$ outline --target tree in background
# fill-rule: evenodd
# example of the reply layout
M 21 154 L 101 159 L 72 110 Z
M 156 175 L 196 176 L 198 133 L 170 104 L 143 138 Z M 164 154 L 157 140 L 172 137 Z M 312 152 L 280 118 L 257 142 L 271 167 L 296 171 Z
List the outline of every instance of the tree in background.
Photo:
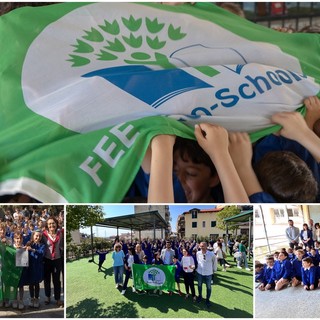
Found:
M 66 228 L 67 232 L 67 242 L 70 243 L 71 241 L 71 231 L 78 230 L 84 227 L 91 227 L 102 221 L 104 219 L 104 215 L 102 206 L 94 205 L 67 205 L 67 210 L 66 208 L 67 216 Z
M 217 214 L 217 226 L 219 229 L 226 230 L 226 224 L 224 220 L 226 218 L 232 217 L 239 214 L 241 211 L 241 209 L 236 206 L 225 206 L 223 210 L 219 211 Z M 228 225 L 228 230 L 233 232 L 238 229 L 239 225 L 238 227 L 237 222 L 229 222 Z

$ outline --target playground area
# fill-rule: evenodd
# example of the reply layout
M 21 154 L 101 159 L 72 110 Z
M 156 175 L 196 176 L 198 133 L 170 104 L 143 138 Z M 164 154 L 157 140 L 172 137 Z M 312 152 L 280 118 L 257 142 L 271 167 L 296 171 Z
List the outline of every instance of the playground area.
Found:
M 185 289 L 182 277 L 180 285 L 183 296 L 179 296 L 176 291 L 171 297 L 166 291 L 161 295 L 141 295 L 132 292 L 132 282 L 131 278 L 125 295 L 121 295 L 121 287 L 116 290 L 113 273 L 111 254 L 108 254 L 102 268 L 102 272 L 98 272 L 97 258 L 91 263 L 85 258 L 67 263 L 67 302 L 66 317 L 71 318 L 190 318 L 253 318 L 253 272 L 237 268 L 231 256 L 227 258 L 228 263 L 232 265 L 225 273 L 220 266 L 214 275 L 211 298 L 211 308 L 207 308 L 204 302 L 197 303 L 192 301 L 191 297 L 185 300 Z M 196 294 L 198 293 L 197 282 L 195 282 Z M 252 262 L 249 262 L 249 267 L 252 268 Z M 202 293 L 206 293 L 205 286 Z

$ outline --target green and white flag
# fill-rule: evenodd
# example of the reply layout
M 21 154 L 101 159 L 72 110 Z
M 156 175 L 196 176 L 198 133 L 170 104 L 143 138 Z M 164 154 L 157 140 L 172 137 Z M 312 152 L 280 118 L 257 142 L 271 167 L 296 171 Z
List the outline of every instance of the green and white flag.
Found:
M 297 110 L 305 97 L 320 94 L 320 36 L 315 34 L 285 34 L 256 25 L 209 3 L 198 3 L 194 6 L 189 5 L 171 6 L 153 3 L 62 3 L 44 7 L 16 9 L 0 18 L 0 44 L 1 48 L 0 71 L 0 146 L 1 150 L 0 181 L 0 195 L 22 192 L 43 202 L 121 202 L 136 175 L 150 140 L 157 134 L 171 134 L 194 139 L 193 128 L 195 123 L 206 122 L 220 124 L 228 129 L 250 132 L 253 141 L 275 130 L 270 121 L 270 116 L 276 112 Z
M 173 291 L 175 290 L 175 273 L 176 267 L 169 265 L 151 265 L 133 264 L 132 268 L 133 280 L 135 289 L 140 290 L 156 290 L 154 289 Z
M 16 249 L 10 246 L 5 245 L 0 243 L 1 273 L 1 277 L 2 287 L 0 290 L 0 292 L 2 288 L 2 297 L 4 299 L 15 300 L 17 296 L 17 290 L 19 283 L 21 275 L 22 269 L 21 267 L 16 267 Z

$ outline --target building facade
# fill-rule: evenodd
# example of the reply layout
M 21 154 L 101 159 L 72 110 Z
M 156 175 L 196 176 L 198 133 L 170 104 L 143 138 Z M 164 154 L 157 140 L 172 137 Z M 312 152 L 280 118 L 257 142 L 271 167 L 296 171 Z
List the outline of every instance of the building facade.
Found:
M 225 234 L 225 230 L 217 229 L 217 213 L 224 209 L 222 207 L 215 208 L 202 210 L 195 208 L 183 213 L 184 214 L 179 215 L 177 222 L 177 232 L 179 238 L 193 239 L 197 239 L 199 237 L 208 237 L 211 239 L 217 239 Z

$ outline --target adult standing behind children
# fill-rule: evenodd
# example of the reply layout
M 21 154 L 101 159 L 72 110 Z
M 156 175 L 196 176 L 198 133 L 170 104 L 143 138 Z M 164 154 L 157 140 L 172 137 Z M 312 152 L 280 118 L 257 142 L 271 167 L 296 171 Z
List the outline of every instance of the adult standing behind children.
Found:
M 294 249 L 295 246 L 298 245 L 299 241 L 300 232 L 298 227 L 295 227 L 294 224 L 293 220 L 289 219 L 288 221 L 288 225 L 289 225 L 286 229 L 286 236 L 289 242 L 289 244 L 290 248 Z
M 207 242 L 200 242 L 200 251 L 198 251 L 196 256 L 198 264 L 196 272 L 197 272 L 198 286 L 198 290 L 199 296 L 198 294 L 197 302 L 201 302 L 202 298 L 202 284 L 205 283 L 207 291 L 206 298 L 206 305 L 209 309 L 210 306 L 211 286 L 212 277 L 214 272 L 217 268 L 217 259 L 215 255 L 212 251 L 207 250 Z
M 63 307 L 63 303 L 61 300 L 61 284 L 60 280 L 63 262 L 61 253 L 63 250 L 63 246 L 64 242 L 63 237 L 63 232 L 60 230 L 58 230 L 58 222 L 55 217 L 50 217 L 47 221 L 47 230 L 44 231 L 43 234 L 46 245 L 46 249 L 44 257 L 44 281 L 45 293 L 46 297 L 45 304 L 49 304 L 51 295 L 51 276 L 53 281 L 54 293 L 54 297 L 56 301 L 56 305 L 59 307 Z
M 173 260 L 175 253 L 175 252 L 171 247 L 171 243 L 172 242 L 168 241 L 166 243 L 166 248 L 163 249 L 162 248 L 160 257 L 163 262 L 164 265 L 169 265 L 173 264 Z
M 114 275 L 115 280 L 116 288 L 123 285 L 124 262 L 125 255 L 122 249 L 122 245 L 120 243 L 116 243 L 114 247 L 114 250 L 112 254 L 113 263 Z

